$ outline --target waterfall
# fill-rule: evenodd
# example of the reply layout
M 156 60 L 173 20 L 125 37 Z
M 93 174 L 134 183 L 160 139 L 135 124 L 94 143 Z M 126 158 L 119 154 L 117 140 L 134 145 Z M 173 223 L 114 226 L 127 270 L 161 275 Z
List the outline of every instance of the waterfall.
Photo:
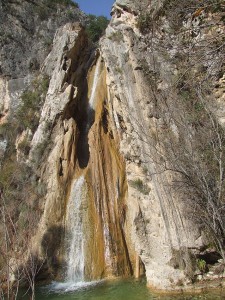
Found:
M 82 199 L 84 199 L 84 193 L 83 188 L 85 180 L 83 176 L 81 176 L 74 182 L 72 187 L 68 205 L 68 210 L 66 222 L 67 222 L 68 234 L 68 242 L 69 246 L 67 252 L 67 274 L 66 278 L 67 282 L 77 282 L 84 281 L 84 245 L 82 211 Z
M 99 58 L 96 65 L 94 76 L 91 92 L 91 97 L 90 95 L 89 103 L 90 107 L 94 109 L 95 103 L 96 90 L 98 82 L 100 70 L 101 64 L 101 59 L 99 56 Z

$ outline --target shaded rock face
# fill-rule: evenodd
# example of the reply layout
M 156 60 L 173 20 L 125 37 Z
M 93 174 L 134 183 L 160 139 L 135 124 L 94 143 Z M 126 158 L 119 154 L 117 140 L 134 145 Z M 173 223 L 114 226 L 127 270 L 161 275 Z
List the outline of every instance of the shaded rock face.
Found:
M 201 47 L 216 34 L 217 43 L 221 42 L 217 35 L 224 27 L 216 13 L 207 10 L 200 21 L 195 10 L 177 8 L 182 20 L 170 19 L 169 12 L 176 8 L 163 1 L 123 1 L 117 0 L 112 11 L 112 19 L 101 42 L 99 51 L 93 51 L 83 27 L 78 23 L 69 23 L 58 28 L 66 19 L 67 12 L 58 7 L 49 20 L 39 20 L 42 16 L 24 19 L 31 7 L 41 8 L 45 1 L 39 3 L 26 1 L 2 3 L 3 10 L 10 6 L 10 17 L 21 26 L 21 33 L 31 46 L 27 49 L 20 45 L 18 57 L 12 50 L 18 42 L 5 43 L 1 55 L 11 54 L 13 59 L 1 60 L 4 75 L 0 79 L 0 120 L 3 125 L 17 117 L 17 112 L 21 113 L 21 101 L 29 104 L 27 112 L 33 112 L 38 121 L 36 126 L 21 127 L 16 133 L 16 153 L 11 156 L 30 168 L 30 187 L 35 186 L 36 196 L 22 196 L 39 213 L 27 241 L 31 245 L 27 255 L 21 257 L 20 263 L 26 263 L 27 256 L 31 251 L 44 262 L 40 278 L 61 278 L 67 273 L 73 229 L 70 225 L 71 207 L 77 207 L 76 217 L 80 219 L 79 229 L 82 233 L 82 257 L 84 265 L 84 279 L 91 280 L 106 277 L 140 275 L 145 269 L 148 285 L 161 289 L 173 289 L 192 282 L 198 274 L 197 259 L 210 257 L 213 252 L 217 262 L 223 252 L 224 220 L 222 215 L 224 198 L 223 189 L 223 117 L 220 110 L 224 108 L 223 101 L 224 66 L 221 61 L 224 54 L 222 44 L 216 44 L 215 48 Z M 3 168 L 10 138 L 4 131 L 0 133 L 0 157 Z M 35 36 L 42 32 L 44 38 L 55 34 L 49 55 L 46 48 L 42 50 L 43 40 L 33 41 L 29 27 Z M 39 106 L 34 111 L 32 99 L 36 99 L 35 89 L 43 85 L 44 75 L 49 79 L 47 91 L 38 93 Z M 185 33 L 178 36 L 174 34 L 174 26 L 183 26 Z M 28 59 L 21 61 L 21 51 L 27 57 L 38 60 L 28 65 Z M 15 223 L 19 226 L 23 213 L 14 213 Z M 25 97 L 23 91 L 32 83 L 34 88 Z M 75 9 L 74 14 L 82 21 L 84 16 Z M 77 206 L 71 203 L 77 197 L 81 197 Z M 36 74 L 33 68 L 41 66 L 40 74 Z M 191 58 L 186 60 L 189 49 L 193 50 Z M 200 28 L 198 22 L 212 26 Z M 199 57 L 204 57 L 198 65 Z M 207 228 L 206 219 L 210 222 Z M 212 157 L 216 157 L 216 164 Z M 26 184 L 26 191 L 30 190 Z M 5 19 L 4 24 L 10 21 Z
M 37 76 L 47 55 L 51 49 L 53 39 L 57 29 L 64 24 L 72 20 L 84 23 L 85 17 L 78 8 L 71 6 L 67 6 L 64 4 L 51 3 L 47 1 L 6 1 L 0 1 L 0 75 L 1 79 L 0 98 L 0 122 L 4 123 L 8 114 L 12 114 L 17 110 L 20 103 L 20 97 L 23 92 Z
M 27 76 L 28 73 L 39 70 L 46 56 L 49 52 L 51 48 L 53 38 L 57 29 L 64 24 L 72 20 L 75 22 L 78 21 L 82 22 L 85 18 L 78 8 L 71 6 L 66 7 L 66 4 L 57 5 L 57 3 L 46 1 L 7 1 L 1 0 L 0 21 L 0 26 L 1 38 L 0 40 L 1 74 L 13 78 L 19 78 Z

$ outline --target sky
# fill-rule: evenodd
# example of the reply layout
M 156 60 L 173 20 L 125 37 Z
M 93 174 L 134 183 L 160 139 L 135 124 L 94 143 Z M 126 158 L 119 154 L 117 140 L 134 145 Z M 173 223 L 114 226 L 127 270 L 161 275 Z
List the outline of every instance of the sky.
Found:
M 115 0 L 76 0 L 74 1 L 78 3 L 81 10 L 88 14 L 93 14 L 99 16 L 99 15 L 103 15 L 109 18 L 110 18 L 110 14 L 111 8 Z

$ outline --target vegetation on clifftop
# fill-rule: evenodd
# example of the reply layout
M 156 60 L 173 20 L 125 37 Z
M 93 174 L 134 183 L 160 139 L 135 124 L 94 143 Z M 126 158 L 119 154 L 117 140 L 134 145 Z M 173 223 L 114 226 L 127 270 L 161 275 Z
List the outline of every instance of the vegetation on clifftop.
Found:
M 78 2 L 77 4 L 75 1 L 69 0 L 44 0 L 44 3 L 48 6 L 52 8 L 56 7 L 55 6 L 55 5 L 70 6 L 74 7 L 75 8 L 79 8 Z
M 90 39 L 93 43 L 96 43 L 104 33 L 109 21 L 106 17 L 102 16 L 97 16 L 90 14 L 89 16 L 88 14 L 88 19 L 86 27 L 87 32 Z

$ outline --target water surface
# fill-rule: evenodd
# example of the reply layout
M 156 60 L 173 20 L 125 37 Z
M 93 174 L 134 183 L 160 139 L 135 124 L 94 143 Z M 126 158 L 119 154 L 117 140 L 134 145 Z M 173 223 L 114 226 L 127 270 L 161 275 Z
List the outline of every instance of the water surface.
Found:
M 65 283 L 53 283 L 45 287 L 38 288 L 36 296 L 36 300 L 72 300 L 70 299 L 79 300 L 173 300 L 220 300 L 225 299 L 225 292 L 219 292 L 219 291 L 207 294 L 191 295 L 168 296 L 162 295 L 163 296 L 155 295 L 146 287 L 146 281 L 124 280 L 115 280 L 113 281 L 105 281 L 85 283 L 80 282 L 75 284 Z

